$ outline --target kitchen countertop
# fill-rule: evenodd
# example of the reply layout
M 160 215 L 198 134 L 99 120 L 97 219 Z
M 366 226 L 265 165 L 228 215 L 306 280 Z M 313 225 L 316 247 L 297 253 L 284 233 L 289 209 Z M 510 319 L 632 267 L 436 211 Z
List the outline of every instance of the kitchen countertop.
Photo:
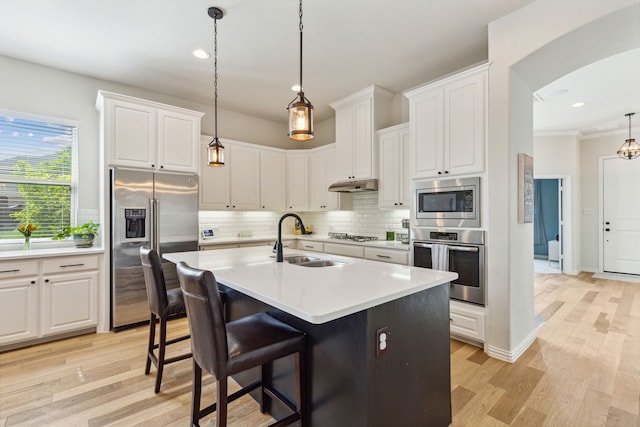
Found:
M 104 253 L 104 248 L 96 246 L 87 248 L 77 248 L 74 246 L 65 246 L 61 247 L 39 248 L 26 251 L 22 249 L 18 250 L 0 251 L 0 261 L 7 260 L 50 257 L 79 255 L 90 254 L 97 254 Z
M 282 236 L 282 240 L 297 240 L 314 241 L 328 243 L 344 244 L 369 247 L 384 248 L 408 251 L 410 250 L 410 245 L 397 241 L 377 240 L 362 242 L 351 240 L 330 238 L 325 235 L 301 235 L 290 234 Z M 265 236 L 237 237 L 200 239 L 199 246 L 212 246 L 225 244 L 263 242 L 275 241 L 278 235 L 269 235 Z
M 182 261 L 193 267 L 213 271 L 217 281 L 231 288 L 313 324 L 324 323 L 452 281 L 459 276 L 455 273 L 340 256 L 285 249 L 284 255 L 305 255 L 345 262 L 341 265 L 326 267 L 305 267 L 284 262 L 277 264 L 269 247 L 252 247 L 164 254 L 164 258 L 175 263 Z

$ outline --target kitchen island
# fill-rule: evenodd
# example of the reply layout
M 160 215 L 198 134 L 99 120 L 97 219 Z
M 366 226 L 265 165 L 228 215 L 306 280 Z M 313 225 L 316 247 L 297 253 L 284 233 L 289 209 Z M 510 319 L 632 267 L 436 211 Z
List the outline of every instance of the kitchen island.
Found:
M 251 247 L 225 250 L 165 254 L 163 258 L 176 263 L 182 261 L 193 267 L 212 271 L 229 298 L 229 315 L 231 320 L 263 310 L 308 334 L 309 352 L 310 426 L 447 426 L 451 420 L 449 341 L 449 282 L 458 276 L 454 273 L 323 254 L 286 250 L 284 256 L 303 255 L 334 261 L 336 265 L 325 267 L 308 267 L 285 262 L 277 264 L 268 247 Z M 272 369 L 274 383 L 288 397 L 296 396 L 292 358 L 274 362 Z M 257 370 L 234 378 L 243 385 L 257 374 Z M 278 407 L 272 407 L 268 401 L 266 407 L 278 417 Z

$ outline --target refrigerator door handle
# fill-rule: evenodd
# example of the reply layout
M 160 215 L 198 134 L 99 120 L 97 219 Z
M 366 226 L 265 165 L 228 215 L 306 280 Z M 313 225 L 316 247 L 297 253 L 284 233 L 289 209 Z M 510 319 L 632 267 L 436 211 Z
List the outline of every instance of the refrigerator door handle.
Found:
M 149 198 L 150 212 L 150 220 L 151 218 L 150 227 L 150 248 L 157 250 L 157 228 L 156 224 L 157 210 L 156 200 L 153 198 Z
M 155 206 L 154 211 L 154 245 L 157 252 L 161 257 L 160 246 L 160 222 L 159 224 L 160 216 L 160 201 L 154 198 L 154 202 Z

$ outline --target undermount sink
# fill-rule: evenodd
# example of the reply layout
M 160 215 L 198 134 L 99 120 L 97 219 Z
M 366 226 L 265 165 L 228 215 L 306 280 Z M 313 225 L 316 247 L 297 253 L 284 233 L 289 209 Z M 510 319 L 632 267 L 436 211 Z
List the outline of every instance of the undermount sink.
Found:
M 312 261 L 304 263 L 296 264 L 305 267 L 325 267 L 341 265 L 346 264 L 345 262 L 329 260 L 315 260 L 317 261 Z
M 287 261 L 291 264 L 300 264 L 319 260 L 319 258 L 315 257 L 311 257 L 303 255 L 294 255 L 290 256 L 285 256 L 283 261 Z
M 346 263 L 341 261 L 337 261 L 317 258 L 304 255 L 293 255 L 291 256 L 286 256 L 282 259 L 290 264 L 296 265 L 304 267 L 325 267 L 341 265 Z

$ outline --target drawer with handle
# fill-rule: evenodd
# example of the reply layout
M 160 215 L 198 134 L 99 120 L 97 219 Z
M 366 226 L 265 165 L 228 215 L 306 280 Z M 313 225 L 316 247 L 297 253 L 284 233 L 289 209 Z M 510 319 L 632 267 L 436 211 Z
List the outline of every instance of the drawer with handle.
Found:
M 70 256 L 55 258 L 42 259 L 43 267 L 43 273 L 46 274 L 62 273 L 67 272 L 98 269 L 99 259 L 99 255 L 87 255 L 83 256 Z
M 13 261 L 4 261 L 0 262 L 0 279 L 28 276 L 31 275 L 39 275 L 39 262 L 36 260 L 15 260 Z
M 408 265 L 409 259 L 409 255 L 408 251 L 401 250 L 383 249 L 366 247 L 364 255 L 365 259 L 374 260 L 385 262 L 401 264 Z
M 297 249 L 300 250 L 306 250 L 318 252 L 323 252 L 324 250 L 324 244 L 321 242 L 314 242 L 302 240 L 300 240 L 297 244 Z

